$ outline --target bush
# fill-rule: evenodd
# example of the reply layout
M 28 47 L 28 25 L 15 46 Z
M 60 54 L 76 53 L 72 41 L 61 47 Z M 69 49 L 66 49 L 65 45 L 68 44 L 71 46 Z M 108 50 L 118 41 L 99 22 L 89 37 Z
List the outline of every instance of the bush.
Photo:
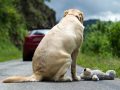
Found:
M 109 29 L 109 39 L 111 44 L 113 55 L 116 56 L 120 57 L 120 22 L 116 22 L 112 24 Z
M 83 53 L 92 54 L 96 54 L 104 56 L 111 56 L 111 50 L 110 43 L 107 36 L 101 32 L 99 31 L 95 31 L 97 32 L 92 32 L 88 34 L 87 35 L 83 43 L 82 50 Z
M 13 44 L 19 48 L 21 48 L 22 44 L 22 42 L 27 31 L 27 29 L 26 31 L 25 21 L 20 13 L 19 13 L 15 7 L 15 3 L 14 5 L 15 1 L 13 0 L 1 0 L 0 3 L 0 38 L 1 36 L 0 40 L 2 41 L 6 41 L 5 40 L 7 41 L 10 40 Z
M 85 37 L 84 35 L 85 39 L 83 44 L 82 51 L 84 53 L 88 53 L 89 51 L 89 54 L 95 54 L 100 55 L 107 56 L 111 55 L 120 57 L 120 22 L 112 22 L 108 21 L 108 22 L 103 21 L 99 21 L 95 24 L 94 24 L 87 26 L 85 30 L 86 31 L 85 33 Z

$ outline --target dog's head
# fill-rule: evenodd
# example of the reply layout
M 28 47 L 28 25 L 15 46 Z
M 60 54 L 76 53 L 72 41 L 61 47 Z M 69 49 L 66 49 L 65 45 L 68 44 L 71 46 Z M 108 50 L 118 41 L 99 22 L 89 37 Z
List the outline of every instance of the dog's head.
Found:
M 83 22 L 83 18 L 84 20 L 83 14 L 84 13 L 79 10 L 75 9 L 68 9 L 70 10 L 66 10 L 64 13 L 64 17 L 68 15 L 73 15 L 78 18 L 78 19 L 82 24 Z
M 88 68 L 85 68 L 83 73 L 84 73 L 85 76 L 90 76 L 91 74 L 91 72 L 92 70 Z

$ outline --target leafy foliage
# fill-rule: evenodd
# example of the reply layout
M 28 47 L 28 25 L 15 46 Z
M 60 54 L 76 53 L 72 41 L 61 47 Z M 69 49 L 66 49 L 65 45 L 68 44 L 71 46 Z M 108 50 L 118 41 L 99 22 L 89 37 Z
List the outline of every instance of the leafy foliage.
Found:
M 18 8 L 18 11 L 19 9 L 25 19 L 27 27 L 29 30 L 39 28 L 39 29 L 42 28 L 50 28 L 54 26 L 56 22 L 55 16 L 55 12 L 46 5 L 44 3 L 45 0 L 20 0 L 19 4 L 17 5 L 21 8 Z
M 14 3 L 14 0 L 1 0 L 0 3 L 0 37 L 1 37 L 0 39 L 6 39 L 7 42 L 7 38 L 8 39 L 14 43 L 14 45 L 18 46 L 20 48 L 22 44 L 23 38 L 26 32 L 25 27 L 25 23 L 22 17 L 19 13 L 15 7 L 13 3 Z
M 56 15 L 54 14 L 56 13 L 44 4 L 45 0 L 0 0 L 0 52 L 0 62 L 3 59 L 11 59 L 22 56 L 20 55 L 24 38 L 29 28 L 32 27 L 37 26 L 34 28 L 41 28 L 38 26 L 43 26 L 45 29 L 48 26 L 46 25 L 52 26 L 55 22 L 55 16 L 52 18 L 51 19 L 52 15 Z M 49 1 L 51 0 L 46 0 Z M 6 57 L 8 58 L 3 58 Z M 31 14 L 31 18 L 30 16 Z M 45 25 L 46 27 L 44 27 Z M 41 25 L 42 24 L 44 25 Z
M 111 44 L 113 55 L 120 57 L 120 22 L 115 22 L 117 23 L 114 23 L 110 26 L 109 31 L 110 31 L 109 34 L 109 39 Z
M 111 56 L 111 55 L 120 57 L 120 38 L 119 40 L 120 36 L 120 22 L 112 22 L 108 21 L 108 22 L 103 21 L 99 21 L 95 24 L 93 24 L 86 27 L 85 31 L 86 31 L 85 35 L 85 39 L 83 44 L 82 51 L 84 53 L 95 54 L 105 56 Z
M 0 0 L 0 36 L 1 34 L 0 39 L 7 39 L 5 40 L 9 39 L 12 43 L 19 48 L 21 48 L 23 41 L 25 35 L 27 31 L 27 29 L 40 28 L 48 28 L 52 27 L 55 23 L 55 12 L 44 4 L 44 1 L 49 1 L 50 3 L 50 0 Z M 54 16 L 53 17 L 53 18 L 50 17 Z

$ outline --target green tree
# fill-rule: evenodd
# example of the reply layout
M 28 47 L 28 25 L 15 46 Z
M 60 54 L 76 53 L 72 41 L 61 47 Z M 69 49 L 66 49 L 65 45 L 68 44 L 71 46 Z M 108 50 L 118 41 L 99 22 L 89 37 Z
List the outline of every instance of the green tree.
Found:
M 82 51 L 84 53 L 95 54 L 105 56 L 111 56 L 112 54 L 111 44 L 108 36 L 109 35 L 109 31 L 110 31 L 108 27 L 110 27 L 111 23 L 110 25 L 110 22 L 101 21 L 97 21 L 97 22 L 98 23 L 87 26 L 85 32 L 86 30 L 85 37 L 83 44 Z
M 101 32 L 99 31 L 95 31 L 97 32 L 92 32 L 88 34 L 83 43 L 82 50 L 83 53 L 94 54 L 105 56 L 110 56 L 111 54 L 111 50 L 110 43 L 107 36 Z
M 99 21 L 95 24 L 93 24 L 86 27 L 85 39 L 84 42 L 82 50 L 85 54 L 86 53 L 89 51 L 91 53 L 97 54 L 101 54 L 106 55 L 106 54 L 111 55 L 112 52 L 112 55 L 120 57 L 120 22 L 103 21 Z
M 110 33 L 109 31 L 109 37 L 111 44 L 112 49 L 113 51 L 112 50 L 113 54 L 114 55 L 120 57 L 120 22 L 116 22 L 112 24 L 109 29 Z
M 15 7 L 15 3 L 14 5 L 15 1 L 13 0 L 1 0 L 0 3 L 0 36 L 1 34 L 0 38 L 1 40 L 4 39 L 4 42 L 6 37 L 6 41 L 8 39 L 14 43 L 14 45 L 15 45 L 20 48 L 21 48 L 22 43 L 24 36 L 26 32 L 25 27 L 25 23 L 23 18 L 19 13 Z

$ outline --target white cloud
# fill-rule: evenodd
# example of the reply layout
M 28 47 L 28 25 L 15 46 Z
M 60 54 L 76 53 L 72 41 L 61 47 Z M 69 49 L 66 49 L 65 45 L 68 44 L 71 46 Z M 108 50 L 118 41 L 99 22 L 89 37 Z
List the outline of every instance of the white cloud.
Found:
M 58 21 L 61 17 L 62 18 L 64 10 L 71 8 L 74 8 L 79 9 L 83 11 L 85 16 L 85 19 L 91 19 L 96 18 L 94 19 L 99 19 L 107 21 L 109 20 L 113 21 L 120 20 L 120 0 L 58 0 L 60 1 L 56 0 L 51 0 L 51 2 L 50 3 L 46 3 L 49 7 L 53 8 L 56 12 L 57 19 Z
M 112 5 L 113 4 L 115 6 L 120 6 L 120 3 L 116 2 L 118 1 L 113 1 Z
M 105 12 L 100 12 L 100 13 L 96 15 L 89 16 L 85 19 L 92 19 L 90 18 L 95 19 L 99 19 L 105 21 L 110 21 L 108 20 L 113 21 L 119 21 L 120 19 L 120 13 L 112 13 L 111 11 L 107 11 Z

